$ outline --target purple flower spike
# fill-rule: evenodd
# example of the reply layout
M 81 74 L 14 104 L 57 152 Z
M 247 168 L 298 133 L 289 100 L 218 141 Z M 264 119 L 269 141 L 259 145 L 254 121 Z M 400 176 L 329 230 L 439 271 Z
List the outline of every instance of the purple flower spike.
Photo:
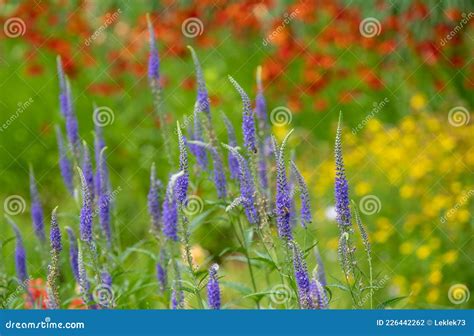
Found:
M 163 227 L 163 234 L 169 239 L 176 241 L 178 240 L 177 230 L 178 231 L 177 226 L 178 222 L 177 201 L 174 189 L 176 184 L 176 180 L 183 175 L 182 171 L 178 173 L 171 176 L 167 187 L 165 199 L 163 203 L 162 217 Z
M 83 146 L 83 150 L 82 169 L 87 185 L 88 189 L 90 193 L 91 200 L 93 201 L 95 197 L 94 192 L 95 187 L 94 182 L 94 174 L 91 161 L 90 153 L 86 143 L 84 141 Z
M 79 167 L 77 167 L 78 173 L 79 173 L 82 187 L 82 206 L 80 214 L 80 234 L 81 240 L 88 243 L 92 242 L 92 220 L 93 216 L 92 201 L 90 192 L 86 180 L 82 171 Z
M 310 284 L 310 291 L 312 300 L 318 309 L 327 309 L 329 301 L 326 294 L 325 290 L 321 283 L 316 279 L 313 279 Z
M 99 165 L 97 168 L 99 172 L 99 182 L 100 188 L 98 198 L 99 218 L 99 222 L 107 240 L 107 242 L 111 247 L 112 239 L 111 232 L 110 217 L 111 195 L 109 191 L 108 172 L 104 153 L 107 147 L 104 147 L 101 151 L 99 157 Z
M 219 267 L 217 264 L 214 264 L 210 267 L 209 272 L 209 280 L 207 286 L 208 305 L 210 309 L 212 309 L 217 310 L 221 308 L 221 297 L 218 279 L 217 274 Z
M 75 279 L 78 284 L 80 280 L 79 278 L 78 257 L 78 251 L 77 240 L 76 235 L 75 235 L 73 230 L 69 227 L 67 227 L 66 230 L 69 240 L 69 256 L 71 268 Z
M 194 128 L 191 133 L 189 138 L 193 141 L 198 141 L 203 142 L 202 126 L 200 118 L 200 106 L 196 104 L 194 108 L 193 116 L 194 120 Z M 207 170 L 208 166 L 208 159 L 206 149 L 199 146 L 189 144 L 189 148 L 191 152 L 196 158 L 198 164 L 203 170 Z
M 309 194 L 308 189 L 303 177 L 297 167 L 293 160 L 290 163 L 292 171 L 296 179 L 298 186 L 300 194 L 301 204 L 301 218 L 303 227 L 312 222 L 312 218 L 311 211 Z
M 30 168 L 30 184 L 31 206 L 31 213 L 33 225 L 34 230 L 35 234 L 40 241 L 45 241 L 44 216 L 40 198 L 35 179 L 34 173 L 32 168 Z
M 267 121 L 267 108 L 265 98 L 263 92 L 263 87 L 261 77 L 261 75 L 262 69 L 260 65 L 257 69 L 257 94 L 255 102 L 256 102 L 255 109 L 256 116 L 258 120 L 259 124 L 259 129 L 265 132 L 266 132 L 268 126 Z
M 61 113 L 63 117 L 65 117 L 69 114 L 68 109 L 69 109 L 69 105 L 67 89 L 66 78 L 64 71 L 64 70 L 60 56 L 57 56 L 57 67 L 60 89 L 59 97 L 60 109 Z
M 66 132 L 70 145 L 74 152 L 77 159 L 78 155 L 79 137 L 77 119 L 74 112 L 72 102 L 72 96 L 71 91 L 70 84 L 66 76 L 65 77 L 63 66 L 59 55 L 57 59 L 57 64 L 59 81 L 60 91 L 59 95 L 60 107 L 61 113 L 65 119 L 66 125 Z
M 112 278 L 109 272 L 105 271 L 102 271 L 101 274 L 101 281 L 104 286 L 106 286 L 110 288 L 112 287 Z
M 51 218 L 50 239 L 51 248 L 57 252 L 58 253 L 62 250 L 61 235 L 61 234 L 57 219 L 57 206 L 52 212 Z
M 293 262 L 295 279 L 298 289 L 298 295 L 299 301 L 301 308 L 306 309 L 313 309 L 314 305 L 311 296 L 311 288 L 310 281 L 307 270 L 306 264 L 301 251 L 297 244 L 294 242 L 292 243 L 293 257 Z
M 210 119 L 211 115 L 210 114 L 210 107 L 208 94 L 205 83 L 203 75 L 201 66 L 195 51 L 190 45 L 188 48 L 191 52 L 192 57 L 195 67 L 197 82 L 198 86 L 197 91 L 197 96 L 196 105 L 198 105 L 200 111 L 205 112 L 206 116 Z
M 148 66 L 148 74 L 150 85 L 158 89 L 159 87 L 159 82 L 160 76 L 159 72 L 160 68 L 160 61 L 158 51 L 155 40 L 154 28 L 153 27 L 149 16 L 147 14 L 147 19 L 149 35 L 149 40 L 150 50 Z
M 238 161 L 236 157 L 232 151 L 229 151 L 228 158 L 228 162 L 230 173 L 231 178 L 234 179 L 238 179 L 239 175 L 239 165 Z M 229 146 L 233 147 L 237 147 L 237 142 L 234 128 L 230 121 L 224 113 L 223 115 L 223 119 L 227 130 L 228 138 L 228 142 Z
M 160 229 L 161 225 L 161 215 L 159 195 L 158 182 L 157 184 L 155 163 L 153 163 L 151 168 L 150 181 L 150 186 L 148 194 L 148 208 L 149 214 L 151 218 L 152 223 L 155 229 Z
M 292 240 L 292 234 L 290 222 L 291 212 L 290 214 L 291 204 L 290 191 L 289 189 L 284 161 L 284 154 L 286 143 L 292 131 L 290 131 L 283 141 L 280 149 L 277 149 L 276 140 L 273 138 L 276 157 L 277 175 L 276 200 L 275 202 L 277 221 L 279 236 L 286 240 Z
M 156 265 L 157 278 L 159 286 L 159 287 L 162 294 L 166 289 L 167 285 L 167 272 L 165 266 L 163 262 L 158 262 Z
M 209 147 L 213 161 L 214 173 L 214 182 L 217 190 L 218 198 L 222 199 L 226 198 L 227 194 L 227 183 L 222 161 L 217 149 L 213 147 Z
M 248 221 L 252 224 L 256 224 L 259 220 L 258 212 L 256 206 L 255 193 L 256 193 L 254 184 L 253 182 L 254 180 L 250 170 L 247 162 L 244 157 L 234 148 L 227 145 L 223 146 L 234 153 L 239 163 L 239 179 L 241 198 L 241 202 L 244 208 Z
M 243 116 L 242 127 L 244 139 L 244 144 L 247 149 L 251 152 L 257 152 L 256 142 L 255 127 L 254 117 L 252 112 L 250 100 L 248 96 L 239 84 L 230 76 L 229 77 L 230 81 L 239 93 L 241 97 L 243 104 Z
M 11 218 L 7 216 L 6 218 L 12 227 L 15 233 L 16 238 L 15 257 L 15 262 L 17 277 L 19 282 L 23 283 L 29 278 L 27 270 L 26 261 L 26 255 L 22 237 L 21 233 L 18 227 L 15 223 Z
M 67 155 L 66 149 L 63 142 L 63 136 L 59 127 L 60 126 L 55 127 L 56 132 L 58 148 L 59 152 L 59 163 L 60 171 L 64 181 L 66 188 L 72 196 L 74 193 L 73 176 L 73 172 L 71 163 Z
M 68 112 L 65 116 L 66 126 L 66 132 L 70 145 L 74 152 L 77 158 L 79 155 L 79 148 L 80 144 L 79 140 L 78 125 L 77 119 L 73 109 L 72 102 L 72 95 L 69 81 L 66 78 L 66 86 L 67 102 L 68 106 L 66 111 Z
M 351 217 L 348 182 L 346 178 L 343 158 L 342 151 L 342 127 L 342 114 L 340 114 L 337 130 L 336 136 L 335 147 L 335 163 L 336 167 L 335 190 L 335 202 L 336 220 L 340 228 L 346 227 L 351 225 Z
M 220 156 L 216 148 L 209 144 L 204 143 L 199 141 L 193 141 L 188 144 L 201 147 L 210 151 L 213 162 L 213 167 L 214 183 L 216 187 L 218 196 L 220 199 L 224 199 L 227 195 L 227 183 L 222 161 Z
M 186 201 L 189 181 L 188 164 L 188 157 L 185 140 L 182 134 L 179 122 L 177 124 L 178 140 L 180 156 L 179 157 L 179 168 L 184 174 L 178 178 L 176 182 L 176 198 L 179 203 L 182 204 Z

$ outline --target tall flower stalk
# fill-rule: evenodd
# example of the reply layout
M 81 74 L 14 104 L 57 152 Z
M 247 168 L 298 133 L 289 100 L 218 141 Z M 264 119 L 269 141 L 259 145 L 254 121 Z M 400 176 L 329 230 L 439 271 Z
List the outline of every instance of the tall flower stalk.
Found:
M 302 253 L 298 245 L 293 241 L 291 245 L 293 254 L 293 263 L 295 280 L 298 288 L 298 296 L 300 307 L 304 309 L 313 309 L 314 307 L 313 301 L 311 297 L 311 286 L 306 264 Z
M 229 80 L 235 88 L 240 95 L 242 100 L 243 106 L 243 112 L 242 129 L 244 140 L 244 144 L 247 149 L 250 153 L 257 153 L 255 123 L 252 109 L 250 100 L 247 94 L 239 84 L 235 80 L 233 77 L 229 76 Z
M 31 207 L 31 214 L 33 225 L 34 232 L 37 237 L 40 241 L 40 242 L 44 242 L 45 240 L 44 219 L 43 210 L 38 190 L 37 186 L 36 181 L 32 167 L 30 167 L 30 185 Z
M 348 183 L 346 176 L 342 150 L 342 112 L 339 117 L 336 135 L 335 146 L 335 166 L 336 170 L 335 185 L 335 204 L 336 218 L 340 231 L 338 252 L 339 258 L 348 286 L 350 287 L 349 283 L 354 274 L 354 270 L 356 262 L 354 256 L 355 247 L 352 242 L 352 236 L 353 232 Z M 355 302 L 354 294 L 351 289 L 351 294 L 354 301 Z
M 59 276 L 59 256 L 62 249 L 61 234 L 58 223 L 57 218 L 57 207 L 52 211 L 51 220 L 50 238 L 51 250 L 50 254 L 51 256 L 51 261 L 48 267 L 47 286 L 48 299 L 47 303 L 49 309 L 59 309 L 60 302 L 59 297 L 59 290 L 58 286 Z
M 217 264 L 213 264 L 209 269 L 209 280 L 207 286 L 208 305 L 210 309 L 212 309 L 217 310 L 221 308 L 221 297 L 219 284 L 217 274 L 219 267 Z
M 77 118 L 75 114 L 73 106 L 71 89 L 70 84 L 67 78 L 64 73 L 63 65 L 60 57 L 58 55 L 57 62 L 58 74 L 60 87 L 60 91 L 59 96 L 61 113 L 65 120 L 66 128 L 66 132 L 69 143 L 77 163 L 80 157 L 80 139 L 78 129 L 78 125 Z
M 149 35 L 149 47 L 150 49 L 148 67 L 148 74 L 149 84 L 152 92 L 154 109 L 159 121 L 160 125 L 164 149 L 166 157 L 170 166 L 173 166 L 173 160 L 169 143 L 167 136 L 168 132 L 166 121 L 166 115 L 162 105 L 162 90 L 160 80 L 160 61 L 158 51 L 156 44 L 154 29 L 149 15 L 147 13 L 147 20 Z
M 73 172 L 72 164 L 68 156 L 67 151 L 64 145 L 63 136 L 60 128 L 57 124 L 55 127 L 58 148 L 59 154 L 59 165 L 62 178 L 67 189 L 71 195 L 74 195 Z
M 274 147 L 276 158 L 276 165 L 277 171 L 275 207 L 278 231 L 281 238 L 287 241 L 291 241 L 293 237 L 290 221 L 290 216 L 291 202 L 290 193 L 286 171 L 284 157 L 286 144 L 290 135 L 291 135 L 292 131 L 290 131 L 283 140 L 282 144 L 279 149 L 274 138 L 273 139 Z

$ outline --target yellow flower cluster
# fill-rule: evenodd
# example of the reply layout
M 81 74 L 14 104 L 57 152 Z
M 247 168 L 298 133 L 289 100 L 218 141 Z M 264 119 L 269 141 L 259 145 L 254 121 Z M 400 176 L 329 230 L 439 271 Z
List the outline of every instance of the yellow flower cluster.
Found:
M 359 133 L 345 132 L 343 144 L 345 161 L 351 196 L 357 204 L 365 195 L 375 195 L 380 201 L 380 206 L 376 213 L 362 215 L 374 247 L 374 255 L 385 255 L 384 262 L 375 263 L 392 275 L 391 284 L 400 295 L 410 295 L 410 302 L 429 305 L 452 305 L 447 298 L 448 286 L 474 278 L 474 273 L 459 266 L 469 261 L 465 251 L 473 225 L 472 208 L 474 201 L 474 150 L 474 128 L 473 123 L 456 127 L 449 123 L 447 114 L 428 114 L 425 110 L 426 98 L 414 96 L 410 102 L 415 113 L 404 117 L 397 125 L 386 125 L 373 117 Z M 325 203 L 332 202 L 334 175 L 334 160 L 328 159 L 317 167 L 317 173 L 311 174 L 314 169 L 307 167 L 314 196 L 325 195 Z M 325 219 L 324 214 L 325 209 L 317 209 L 316 220 Z M 326 248 L 334 248 L 338 243 L 333 239 L 326 242 Z M 320 197 L 319 204 L 324 204 Z

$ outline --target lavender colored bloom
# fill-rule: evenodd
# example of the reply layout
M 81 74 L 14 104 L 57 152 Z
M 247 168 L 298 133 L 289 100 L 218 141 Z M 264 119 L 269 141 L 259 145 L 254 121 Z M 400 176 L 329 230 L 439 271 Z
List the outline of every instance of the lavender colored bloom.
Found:
M 279 150 L 277 148 L 276 142 L 273 138 L 275 148 L 277 173 L 275 207 L 276 211 L 278 231 L 281 238 L 288 240 L 292 240 L 292 234 L 290 222 L 290 215 L 291 203 L 290 192 L 287 179 L 284 161 L 284 151 L 287 139 L 291 133 L 291 131 L 285 138 Z
M 197 90 L 197 96 L 196 105 L 198 105 L 200 111 L 205 112 L 207 118 L 211 118 L 210 112 L 210 108 L 209 99 L 201 66 L 195 51 L 190 45 L 188 48 L 191 52 L 192 57 L 195 67 L 197 82 L 198 85 Z
M 203 135 L 201 122 L 199 114 L 200 114 L 200 106 L 196 104 L 194 108 L 193 116 L 194 120 L 194 128 L 190 134 L 190 140 L 203 142 Z M 206 170 L 208 166 L 208 159 L 206 149 L 199 146 L 189 144 L 189 148 L 191 152 L 196 158 L 197 162 L 202 169 Z
M 77 168 L 80 176 L 82 188 L 82 206 L 80 214 L 80 234 L 81 240 L 89 243 L 92 242 L 92 216 L 93 212 L 92 205 L 92 201 L 90 191 L 84 175 L 81 169 Z
M 183 303 L 182 302 L 180 299 L 180 295 L 176 289 L 174 288 L 173 287 L 171 298 L 171 309 L 175 310 L 181 308 Z
M 183 175 L 179 177 L 176 182 L 176 198 L 179 203 L 182 204 L 186 201 L 189 181 L 188 164 L 188 157 L 187 153 L 185 140 L 182 134 L 180 126 L 178 121 L 177 126 L 178 137 L 179 151 L 180 152 L 179 159 L 179 168 L 183 173 Z
M 311 296 L 311 290 L 310 281 L 307 270 L 306 264 L 301 251 L 297 244 L 294 242 L 292 243 L 293 257 L 293 262 L 295 279 L 298 289 L 298 295 L 299 301 L 301 308 L 306 309 L 310 309 L 314 308 L 313 302 Z
M 75 235 L 73 230 L 69 227 L 66 228 L 66 229 L 69 239 L 69 256 L 71 268 L 75 279 L 79 283 L 79 277 L 78 258 L 78 251 L 77 240 L 76 235 Z
M 221 200 L 227 196 L 227 183 L 222 161 L 220 156 L 216 148 L 209 144 L 204 143 L 199 141 L 193 141 L 188 143 L 190 144 L 201 147 L 210 151 L 213 162 L 213 166 L 214 184 L 215 184 L 218 196 Z
M 346 227 L 351 225 L 351 213 L 350 208 L 349 193 L 348 182 L 346 178 L 343 158 L 342 151 L 342 144 L 341 140 L 342 134 L 342 113 L 339 118 L 336 136 L 335 147 L 335 163 L 336 167 L 335 190 L 335 202 L 336 220 L 340 228 Z
M 290 163 L 293 174 L 295 176 L 298 186 L 300 195 L 301 203 L 301 215 L 302 225 L 304 228 L 308 224 L 312 222 L 312 218 L 311 211 L 309 194 L 308 189 L 303 177 L 297 167 L 293 160 Z
M 259 125 L 259 130 L 265 133 L 268 127 L 267 120 L 267 108 L 265 98 L 263 92 L 263 88 L 261 76 L 262 69 L 260 65 L 257 69 L 257 95 L 255 101 L 255 112 Z
M 267 169 L 267 162 L 265 152 L 265 144 L 263 141 L 259 141 L 258 145 L 259 147 L 259 152 L 261 153 L 258 158 L 258 172 L 260 183 L 261 186 L 263 190 L 267 190 L 269 186 L 268 184 Z
M 30 168 L 30 184 L 31 206 L 31 213 L 33 225 L 34 230 L 35 234 L 40 241 L 45 241 L 44 216 L 40 198 L 35 179 L 34 173 L 32 168 Z
M 327 309 L 329 300 L 328 299 L 324 288 L 320 282 L 316 279 L 313 279 L 310 284 L 310 288 L 311 298 L 317 308 L 322 309 Z
M 62 250 L 61 235 L 57 219 L 57 206 L 52 212 L 51 218 L 50 239 L 51 248 L 58 253 Z
M 239 175 L 239 164 L 237 159 L 235 155 L 232 151 L 229 151 L 228 158 L 228 163 L 229 167 L 230 175 L 232 179 L 238 179 Z M 237 147 L 237 142 L 234 128 L 230 121 L 224 113 L 223 115 L 223 119 L 227 130 L 228 138 L 228 142 L 229 146 L 233 147 Z
M 214 173 L 214 181 L 217 191 L 218 197 L 223 200 L 227 194 L 227 186 L 225 174 L 222 161 L 217 149 L 213 147 L 209 147 L 213 161 Z
M 91 200 L 94 200 L 95 197 L 94 192 L 95 187 L 94 180 L 94 174 L 92 166 L 91 161 L 90 153 L 86 143 L 84 141 L 83 146 L 83 147 L 82 169 L 88 189 L 90 193 Z
M 67 109 L 67 113 L 65 116 L 66 128 L 66 132 L 70 145 L 74 152 L 77 158 L 79 155 L 79 141 L 78 124 L 76 116 L 73 109 L 72 102 L 72 95 L 69 81 L 66 80 L 66 88 L 67 102 L 68 106 Z
M 219 267 L 217 264 L 214 264 L 210 267 L 209 272 L 209 280 L 207 286 L 208 305 L 210 309 L 212 309 L 217 310 L 221 308 L 221 297 L 218 279 L 217 274 Z
M 162 294 L 165 290 L 167 285 L 167 272 L 162 262 L 158 262 L 156 265 L 157 278 L 159 285 L 159 287 Z
M 242 127 L 244 139 L 244 144 L 247 149 L 251 152 L 257 152 L 256 142 L 255 127 L 254 117 L 252 112 L 250 100 L 248 96 L 239 84 L 230 76 L 229 77 L 230 81 L 239 93 L 241 97 L 243 104 L 243 116 Z
M 150 52 L 149 56 L 148 69 L 148 77 L 151 85 L 158 88 L 160 75 L 159 73 L 160 67 L 160 61 L 158 51 L 155 40 L 154 28 L 153 27 L 149 16 L 147 16 L 149 35 Z
M 6 218 L 12 227 L 15 233 L 16 238 L 15 257 L 15 262 L 17 277 L 19 282 L 23 283 L 29 278 L 27 270 L 26 261 L 26 255 L 22 237 L 21 233 L 17 225 L 7 216 Z
M 104 147 L 101 152 L 99 156 L 99 164 L 97 168 L 99 172 L 99 181 L 100 188 L 98 198 L 99 218 L 99 222 L 102 229 L 109 245 L 110 246 L 112 242 L 110 220 L 110 208 L 111 196 L 109 190 L 108 178 L 107 176 L 108 172 L 107 168 L 104 154 L 106 147 Z
M 151 168 L 150 181 L 150 186 L 148 194 L 148 211 L 152 221 L 152 223 L 155 229 L 159 229 L 161 225 L 160 223 L 161 217 L 159 194 L 158 186 L 156 178 L 156 172 L 155 163 L 153 163 Z
M 256 208 L 255 192 L 254 180 L 246 160 L 236 149 L 226 145 L 224 145 L 227 149 L 233 152 L 237 159 L 239 163 L 239 180 L 241 197 L 241 201 L 244 207 L 245 212 L 248 220 L 251 224 L 256 224 L 259 220 L 258 212 Z
M 57 63 L 59 82 L 60 90 L 59 97 L 60 107 L 61 113 L 65 119 L 66 125 L 66 133 L 71 147 L 74 151 L 77 158 L 78 154 L 79 137 L 77 119 L 74 112 L 72 104 L 72 96 L 71 91 L 70 84 L 64 73 L 63 66 L 59 55 L 57 59 Z
M 55 127 L 56 132 L 58 148 L 59 152 L 59 163 L 60 171 L 64 181 L 66 187 L 70 194 L 73 195 L 74 191 L 73 178 L 73 174 L 72 165 L 67 155 L 66 149 L 63 142 L 63 136 L 59 127 L 60 126 Z
M 167 186 L 166 195 L 163 204 L 162 216 L 163 230 L 163 234 L 169 239 L 176 241 L 178 240 L 177 230 L 178 231 L 177 226 L 178 222 L 177 201 L 174 189 L 176 184 L 176 180 L 181 176 L 182 176 L 183 172 L 182 171 L 178 173 L 171 176 Z
M 104 286 L 111 288 L 112 286 L 112 278 L 109 272 L 108 272 L 104 270 L 104 271 L 101 272 L 101 281 Z
M 69 107 L 68 95 L 67 90 L 66 77 L 64 71 L 64 70 L 60 56 L 57 56 L 57 69 L 59 81 L 60 89 L 59 97 L 60 109 L 61 113 L 65 118 L 69 113 L 68 109 Z

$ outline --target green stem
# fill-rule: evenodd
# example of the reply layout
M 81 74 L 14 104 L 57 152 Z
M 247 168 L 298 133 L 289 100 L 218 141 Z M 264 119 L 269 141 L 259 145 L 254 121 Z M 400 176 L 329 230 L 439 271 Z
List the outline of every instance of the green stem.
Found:
M 245 235 L 241 221 L 238 218 L 238 226 L 239 226 L 242 237 L 242 242 L 239 238 L 236 230 L 232 224 L 232 226 L 239 242 L 244 251 L 247 261 L 249 272 L 251 279 L 253 289 L 256 294 L 257 292 L 257 288 L 252 266 L 248 251 L 247 243 L 246 242 Z M 256 301 L 257 309 L 260 309 L 260 306 L 259 301 Z
M 196 276 L 193 263 L 192 256 L 190 250 L 190 243 L 189 241 L 190 235 L 188 227 L 188 220 L 181 206 L 181 216 L 182 220 L 183 232 L 184 241 L 183 241 L 185 248 L 185 255 L 188 267 L 190 272 L 192 276 L 194 288 L 194 293 L 198 300 L 199 308 L 204 309 L 203 301 L 200 293 L 199 286 Z
M 372 262 L 370 253 L 368 251 L 368 255 L 369 273 L 370 291 L 370 308 L 373 309 L 373 295 L 374 291 L 373 290 L 373 277 Z

